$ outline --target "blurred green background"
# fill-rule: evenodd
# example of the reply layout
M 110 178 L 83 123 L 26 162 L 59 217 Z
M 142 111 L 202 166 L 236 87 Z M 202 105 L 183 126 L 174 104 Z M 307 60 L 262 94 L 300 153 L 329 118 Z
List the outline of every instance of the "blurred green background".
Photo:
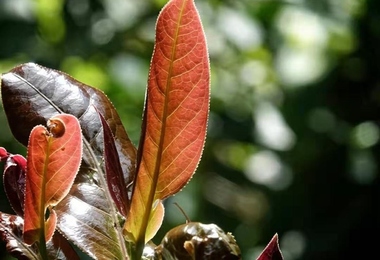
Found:
M 186 221 L 173 202 L 179 203 L 193 221 L 216 224 L 234 234 L 243 254 L 243 259 L 255 259 L 274 234 L 279 234 L 281 248 L 286 260 L 305 259 L 364 259 L 376 251 L 380 226 L 379 143 L 380 73 L 380 2 L 376 0 L 196 0 L 208 41 L 212 77 L 211 110 L 208 135 L 202 160 L 192 181 L 177 195 L 167 200 L 165 222 L 155 240 L 157 244 L 169 229 Z M 138 145 L 145 89 L 154 40 L 154 28 L 157 15 L 167 0 L 0 0 L 0 74 L 19 64 L 31 61 L 66 72 L 81 81 L 105 91 L 116 107 L 133 142 Z M 25 153 L 24 149 L 15 142 L 7 126 L 4 111 L 0 109 L 0 145 L 15 153 Z M 12 213 L 2 192 L 0 199 L 2 211 Z

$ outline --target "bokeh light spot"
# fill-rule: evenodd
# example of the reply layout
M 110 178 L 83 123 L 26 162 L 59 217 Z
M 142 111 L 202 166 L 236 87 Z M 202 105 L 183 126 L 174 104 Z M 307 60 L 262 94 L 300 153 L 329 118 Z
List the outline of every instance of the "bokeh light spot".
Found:
M 364 122 L 356 126 L 353 130 L 353 140 L 355 145 L 359 148 L 368 148 L 373 146 L 378 143 L 380 135 L 378 126 L 374 123 L 369 121 L 368 122 Z
M 281 162 L 280 158 L 274 153 L 270 151 L 262 151 L 252 155 L 247 161 L 244 173 L 250 181 L 259 184 L 264 185 L 272 189 L 277 190 L 281 190 L 287 188 L 291 183 L 293 178 L 291 170 Z
M 296 137 L 294 133 L 286 123 L 278 109 L 271 104 L 262 102 L 264 103 L 257 104 L 254 115 L 256 125 L 255 128 L 255 134 L 259 142 L 268 147 L 272 149 L 283 151 L 291 149 L 294 145 L 296 141 Z

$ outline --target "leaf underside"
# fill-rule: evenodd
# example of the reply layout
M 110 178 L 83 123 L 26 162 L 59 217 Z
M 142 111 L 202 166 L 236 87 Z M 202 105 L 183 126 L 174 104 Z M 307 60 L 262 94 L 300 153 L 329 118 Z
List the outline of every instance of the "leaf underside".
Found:
M 78 120 L 74 116 L 67 114 L 60 114 L 49 120 L 51 122 L 55 121 L 54 127 L 49 130 L 43 126 L 39 125 L 33 128 L 30 137 L 28 146 L 27 169 L 26 176 L 24 214 L 24 241 L 29 244 L 39 240 L 39 236 L 46 236 L 46 241 L 50 240 L 54 232 L 56 224 L 56 215 L 52 206 L 55 206 L 66 196 L 70 189 L 78 170 L 82 156 L 82 140 L 81 131 Z M 48 207 L 50 212 L 48 218 L 45 222 L 46 211 Z
M 197 166 L 204 146 L 209 106 L 209 62 L 205 38 L 200 19 L 193 0 L 171 0 L 162 10 L 157 21 L 155 47 L 150 68 L 142 130 L 137 161 L 137 167 L 136 184 L 134 188 L 130 214 L 125 227 L 130 239 L 142 243 L 152 238 L 159 226 L 146 232 L 146 228 L 150 222 L 156 223 L 163 216 L 151 207 L 160 203 L 163 199 L 176 193 L 189 181 Z

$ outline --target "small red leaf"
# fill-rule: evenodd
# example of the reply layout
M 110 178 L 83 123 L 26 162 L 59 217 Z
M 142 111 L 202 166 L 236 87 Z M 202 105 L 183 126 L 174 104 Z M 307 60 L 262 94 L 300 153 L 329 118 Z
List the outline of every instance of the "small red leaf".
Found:
M 99 113 L 103 129 L 104 143 L 104 157 L 106 176 L 107 184 L 111 195 L 120 213 L 125 217 L 127 216 L 129 209 L 129 199 L 126 185 L 124 180 L 123 173 L 120 162 L 118 153 L 115 144 L 114 138 L 112 134 L 111 130 L 108 124 L 101 113 Z
M 1 147 L 0 148 L 0 161 L 4 161 L 8 158 L 8 154 L 5 148 Z
M 18 154 L 15 155 L 7 153 L 5 149 L 1 147 L 0 150 L 0 156 L 1 160 L 6 162 L 5 163 L 3 177 L 3 183 L 5 192 L 11 205 L 13 209 L 19 216 L 23 216 L 24 210 L 25 183 L 26 159 L 22 156 Z
M 279 247 L 278 239 L 278 235 L 276 233 L 271 240 L 265 248 L 257 259 L 258 260 L 283 260 L 283 257 L 281 251 Z
M 25 198 L 24 231 L 24 241 L 29 244 L 39 240 L 44 235 L 47 242 L 54 232 L 56 221 L 56 215 L 52 207 L 58 204 L 68 193 L 79 168 L 82 154 L 82 146 L 81 131 L 78 120 L 74 116 L 66 114 L 60 114 L 48 121 L 48 125 L 50 132 L 43 126 L 36 126 L 32 131 L 29 140 L 28 149 Z M 46 209 L 49 209 L 49 218 L 45 221 Z
M 150 221 L 157 221 L 151 217 L 163 218 L 157 214 L 152 215 L 151 210 L 156 200 L 161 200 L 178 192 L 191 178 L 199 162 L 204 145 L 209 107 L 209 61 L 205 37 L 197 10 L 193 0 L 171 0 L 162 10 L 157 21 L 155 47 L 151 63 L 145 105 L 142 134 L 138 153 L 136 182 L 133 193 L 131 208 L 125 228 L 131 239 L 140 244 L 152 238 L 157 230 L 151 230 L 146 234 L 146 227 Z

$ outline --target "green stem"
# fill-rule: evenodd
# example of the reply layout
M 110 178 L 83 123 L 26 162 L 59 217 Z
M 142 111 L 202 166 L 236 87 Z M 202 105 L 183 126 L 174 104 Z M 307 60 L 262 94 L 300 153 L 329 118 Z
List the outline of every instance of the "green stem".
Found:
M 48 260 L 48 256 L 47 253 L 45 237 L 44 232 L 45 234 L 44 229 L 44 228 L 43 226 L 41 233 L 44 235 L 40 235 L 40 238 L 38 246 L 40 255 L 43 260 Z
M 144 233 L 144 237 L 143 235 L 142 239 L 139 239 L 136 241 L 135 248 L 132 248 L 132 260 L 140 260 L 142 255 L 145 244 L 145 231 Z M 146 228 L 145 229 L 146 231 Z
M 38 246 L 39 248 L 40 254 L 43 260 L 48 260 L 46 245 L 45 236 L 45 192 L 46 184 L 47 166 L 49 161 L 49 157 L 52 140 L 52 136 L 48 136 L 48 144 L 46 150 L 45 164 L 44 167 L 42 177 L 43 178 L 42 185 L 40 203 L 40 214 L 39 212 L 40 219 L 40 223 L 39 242 Z

